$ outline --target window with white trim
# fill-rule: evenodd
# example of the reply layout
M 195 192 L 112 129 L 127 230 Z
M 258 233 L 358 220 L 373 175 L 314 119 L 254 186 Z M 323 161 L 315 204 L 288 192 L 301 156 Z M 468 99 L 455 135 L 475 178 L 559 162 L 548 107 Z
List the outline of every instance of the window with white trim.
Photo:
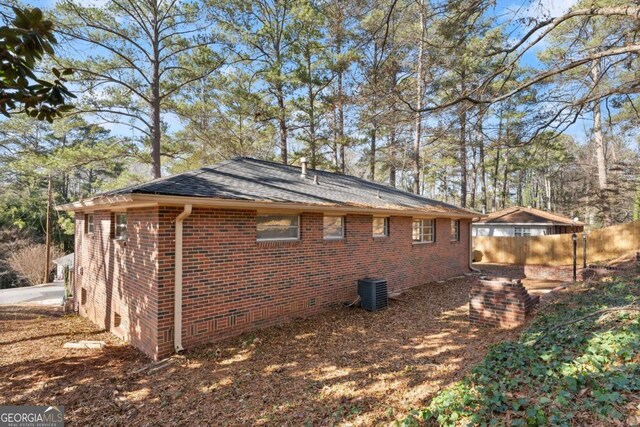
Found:
M 459 241 L 460 239 L 460 220 L 451 220 L 451 241 Z
M 431 243 L 435 241 L 435 219 L 414 219 L 413 223 L 412 234 L 414 243 Z
M 514 236 L 520 237 L 527 236 L 531 236 L 531 229 L 526 227 L 514 227 Z
M 117 240 L 122 240 L 126 239 L 127 233 L 127 213 L 115 213 L 115 217 L 114 238 Z
M 94 215 L 92 214 L 85 214 L 85 233 L 88 234 L 93 234 L 94 232 Z
M 389 235 L 389 217 L 374 217 L 372 224 L 372 233 L 373 237 L 385 237 Z
M 299 229 L 300 219 L 299 215 L 291 214 L 259 214 L 256 218 L 257 241 L 282 240 L 298 240 L 300 234 Z
M 343 216 L 323 216 L 323 239 L 340 239 L 344 238 L 344 226 L 345 222 Z

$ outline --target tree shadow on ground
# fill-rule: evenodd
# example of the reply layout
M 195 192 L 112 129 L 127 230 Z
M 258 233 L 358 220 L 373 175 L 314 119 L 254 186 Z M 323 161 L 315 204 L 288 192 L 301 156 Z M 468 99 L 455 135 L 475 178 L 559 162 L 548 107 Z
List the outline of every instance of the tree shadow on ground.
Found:
M 160 368 L 139 372 L 140 367 L 150 363 L 138 352 L 108 334 L 99 335 L 110 344 L 102 351 L 75 351 L 53 348 L 62 341 L 95 332 L 85 320 L 75 317 L 56 326 L 69 331 L 69 336 L 47 337 L 43 330 L 41 341 L 13 344 L 7 348 L 25 353 L 27 345 L 49 346 L 49 354 L 33 354 L 27 358 L 0 358 L 0 377 L 9 379 L 0 384 L 0 395 L 4 396 L 2 404 L 53 403 L 64 405 L 69 420 L 74 424 L 124 423 L 131 425 L 167 424 L 264 425 L 372 425 L 388 423 L 427 403 L 438 390 L 456 380 L 481 359 L 491 344 L 513 337 L 518 332 L 471 327 L 467 321 L 468 293 L 474 277 L 424 285 L 407 291 L 386 310 L 374 313 L 355 308 L 336 307 L 321 315 L 195 348 Z

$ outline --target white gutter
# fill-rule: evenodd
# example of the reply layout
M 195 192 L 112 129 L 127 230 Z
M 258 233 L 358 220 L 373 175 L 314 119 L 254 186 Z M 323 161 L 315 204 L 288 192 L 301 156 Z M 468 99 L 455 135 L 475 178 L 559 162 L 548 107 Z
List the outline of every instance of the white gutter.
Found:
M 182 301 L 183 257 L 183 222 L 192 212 L 192 204 L 184 204 L 184 210 L 176 217 L 175 224 L 175 265 L 174 272 L 175 272 L 174 281 L 174 348 L 176 352 L 182 351 Z
M 469 246 L 468 250 L 469 254 L 469 266 L 470 270 L 476 272 L 480 273 L 481 271 L 472 266 L 473 260 L 473 249 L 472 240 L 473 236 L 472 235 L 472 230 L 473 222 L 470 222 L 469 225 L 468 246 Z
M 432 210 L 428 208 L 407 208 L 399 206 L 393 206 L 376 208 L 364 206 L 327 204 L 320 203 L 316 204 L 249 200 L 225 199 L 219 199 L 189 196 L 173 196 L 142 194 L 130 194 L 125 196 L 120 196 L 116 199 L 95 197 L 91 199 L 86 199 L 81 201 L 58 206 L 57 210 L 90 212 L 102 209 L 113 209 L 119 207 L 125 208 L 149 206 L 182 206 L 189 204 L 199 207 L 205 207 L 235 209 L 241 209 L 278 212 L 294 210 L 308 212 L 327 212 L 403 216 L 412 216 L 422 218 L 433 218 L 472 219 L 485 216 L 475 212 L 443 211 Z

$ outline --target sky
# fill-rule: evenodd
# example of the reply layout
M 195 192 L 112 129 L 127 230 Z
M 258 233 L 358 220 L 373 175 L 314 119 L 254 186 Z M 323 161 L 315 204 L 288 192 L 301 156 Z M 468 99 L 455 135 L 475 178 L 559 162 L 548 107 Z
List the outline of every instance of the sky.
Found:
M 498 19 L 511 20 L 516 16 L 521 17 L 542 18 L 559 16 L 566 12 L 572 7 L 578 3 L 578 0 L 539 0 L 531 2 L 527 1 L 497 0 L 495 8 L 495 14 Z M 579 142 L 584 143 L 592 127 L 592 121 L 590 116 L 586 115 L 578 119 L 575 124 L 571 125 L 564 133 L 570 135 Z M 540 66 L 537 56 L 537 53 L 545 49 L 547 46 L 544 39 L 534 46 L 523 56 L 522 61 L 523 65 L 536 68 Z
M 510 23 L 512 29 L 520 24 L 514 19 L 530 17 L 538 19 L 560 15 L 576 4 L 578 0 L 536 0 L 532 1 L 522 0 L 497 0 L 495 6 L 492 10 L 497 22 L 505 22 Z M 566 132 L 580 142 L 584 141 L 591 127 L 591 122 L 588 115 L 569 127 Z M 522 59 L 524 65 L 535 68 L 541 66 L 535 54 L 546 47 L 544 41 L 525 53 Z M 132 131 L 128 126 L 108 124 L 104 126 L 111 129 L 114 134 L 125 136 L 132 136 Z M 25 0 L 30 5 L 47 9 L 55 6 L 56 0 Z M 180 121 L 174 116 L 168 115 L 163 118 L 167 123 L 171 132 L 180 129 Z M 107 0 L 78 0 L 83 4 L 90 6 L 100 6 Z M 517 30 L 513 35 L 514 40 L 517 39 Z

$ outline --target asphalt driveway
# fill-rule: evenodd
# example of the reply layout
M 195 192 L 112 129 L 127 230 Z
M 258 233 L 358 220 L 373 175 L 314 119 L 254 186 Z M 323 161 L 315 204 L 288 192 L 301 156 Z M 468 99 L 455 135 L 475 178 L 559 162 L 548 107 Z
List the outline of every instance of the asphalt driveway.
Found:
M 61 305 L 64 294 L 64 282 L 55 282 L 43 285 L 4 289 L 0 290 L 0 305 L 16 304 L 25 303 L 48 305 Z

